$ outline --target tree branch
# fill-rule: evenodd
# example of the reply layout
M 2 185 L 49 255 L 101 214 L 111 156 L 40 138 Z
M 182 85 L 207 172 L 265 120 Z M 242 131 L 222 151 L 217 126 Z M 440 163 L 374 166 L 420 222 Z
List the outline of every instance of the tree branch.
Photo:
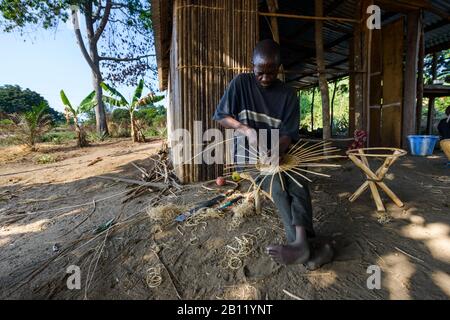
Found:
M 81 33 L 78 20 L 77 11 L 75 10 L 71 10 L 72 20 L 72 24 L 73 24 L 77 42 L 85 59 L 89 65 L 91 69 L 92 70 L 97 73 L 98 72 L 99 72 L 96 67 L 87 50 L 84 43 Z
M 127 62 L 134 61 L 142 59 L 149 57 L 153 57 L 156 55 L 154 54 L 149 54 L 151 55 L 147 55 L 136 57 L 130 58 L 126 58 L 108 57 L 99 57 L 99 59 L 100 61 L 105 60 L 119 62 Z
M 100 0 L 99 1 L 96 13 L 93 16 L 93 20 L 95 23 L 98 19 L 99 21 L 101 10 L 101 9 L 105 8 L 102 5 L 102 1 Z
M 96 43 L 99 39 L 104 30 L 109 19 L 112 4 L 111 0 L 106 0 L 106 4 L 104 12 L 102 19 L 98 28 L 95 32 L 94 39 L 94 40 Z

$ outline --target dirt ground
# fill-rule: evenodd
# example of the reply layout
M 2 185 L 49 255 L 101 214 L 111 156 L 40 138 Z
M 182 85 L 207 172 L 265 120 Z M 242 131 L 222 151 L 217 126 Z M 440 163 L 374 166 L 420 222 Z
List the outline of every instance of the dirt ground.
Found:
M 125 183 L 101 179 L 102 175 L 138 178 L 140 174 L 131 162 L 143 167 L 151 167 L 148 157 L 160 148 L 161 141 L 131 145 L 128 140 L 113 140 L 80 150 L 70 147 L 50 148 L 59 161 L 49 164 L 35 164 L 35 157 L 12 147 L 0 149 L 0 298 L 15 299 L 293 299 L 286 291 L 304 300 L 317 299 L 448 299 L 450 294 L 450 168 L 445 167 L 444 157 L 440 152 L 432 157 L 402 157 L 390 170 L 385 181 L 406 205 L 400 209 L 382 194 L 388 215 L 378 214 L 368 191 L 352 204 L 347 199 L 364 181 L 362 174 L 349 160 L 341 160 L 342 168 L 327 170 L 332 178 L 314 178 L 311 185 L 315 227 L 319 240 L 332 241 L 336 251 L 334 261 L 315 271 L 308 271 L 303 265 L 281 266 L 269 260 L 264 249 L 267 244 L 285 241 L 282 225 L 271 203 L 265 199 L 263 214 L 247 217 L 239 227 L 231 227 L 232 213 L 227 210 L 223 218 L 210 219 L 192 227 L 182 224 L 162 227 L 151 220 L 146 212 L 157 203 L 191 206 L 199 201 L 214 197 L 218 193 L 204 189 L 199 185 L 186 186 L 184 190 L 164 193 L 148 192 L 130 201 L 123 203 L 132 187 Z M 233 269 L 228 266 L 227 246 L 236 247 L 243 236 L 251 240 L 250 255 L 240 258 L 242 264 Z M 67 268 L 72 265 L 80 266 L 82 290 L 69 290 L 66 285 L 69 275 Z M 381 290 L 369 290 L 366 285 L 370 265 L 381 267 Z M 112 219 L 118 222 L 114 228 L 106 229 L 95 238 L 93 230 Z

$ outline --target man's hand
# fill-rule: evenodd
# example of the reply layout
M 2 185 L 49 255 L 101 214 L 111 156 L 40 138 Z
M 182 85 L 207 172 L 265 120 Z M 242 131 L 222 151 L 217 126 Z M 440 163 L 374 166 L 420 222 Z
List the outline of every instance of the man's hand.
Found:
M 257 144 L 258 146 L 257 138 L 257 134 L 255 129 L 251 128 L 248 126 L 243 124 L 237 120 L 229 116 L 218 121 L 224 127 L 228 129 L 233 129 L 237 131 L 239 133 L 245 136 L 249 141 L 250 146 L 256 150 L 257 150 Z
M 255 150 L 257 150 L 258 143 L 258 139 L 257 135 L 256 130 L 252 128 L 242 124 L 238 127 L 237 131 L 241 133 L 245 136 L 246 136 L 249 142 L 250 147 Z

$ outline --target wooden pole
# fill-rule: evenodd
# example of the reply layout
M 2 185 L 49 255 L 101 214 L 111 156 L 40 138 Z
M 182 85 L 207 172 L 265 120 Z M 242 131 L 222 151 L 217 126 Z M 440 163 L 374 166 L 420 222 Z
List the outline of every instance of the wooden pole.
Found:
M 337 79 L 334 83 L 332 96 L 331 105 L 331 111 L 330 128 L 331 136 L 333 136 L 333 127 L 334 109 L 334 105 L 336 90 L 338 80 Z
M 353 137 L 355 129 L 355 74 L 350 72 L 349 77 L 349 115 L 348 113 L 349 124 L 348 137 Z M 349 67 L 350 69 L 354 69 L 354 65 L 355 61 L 354 56 L 354 41 L 350 41 L 349 60 Z
M 280 44 L 280 40 L 278 22 L 276 17 L 270 17 L 272 36 L 273 36 L 273 40 Z M 266 0 L 269 11 L 270 12 L 275 14 L 278 9 L 278 0 Z M 279 71 L 278 75 L 278 79 L 284 82 L 285 82 L 285 77 L 283 65 L 281 65 Z
M 354 129 L 363 130 L 363 102 L 364 78 L 363 74 L 354 74 L 353 98 L 354 114 Z M 361 23 L 354 25 L 353 47 L 353 59 L 354 69 L 358 70 L 362 70 L 363 61 L 362 52 L 362 29 L 363 21 Z M 361 19 L 362 15 L 361 14 L 362 8 L 361 2 L 358 2 L 356 10 L 358 18 Z M 353 135 L 353 132 L 350 133 Z
M 420 23 L 421 25 L 420 16 L 420 11 L 415 11 L 408 14 L 407 23 L 407 40 L 406 57 L 405 68 L 404 91 L 403 119 L 402 142 L 403 146 L 407 146 L 408 142 L 407 136 L 410 135 L 415 134 L 416 115 L 417 83 L 418 51 L 419 53 Z
M 420 28 L 421 30 L 419 46 L 418 68 L 417 85 L 417 99 L 416 122 L 416 134 L 420 134 L 423 103 L 424 77 L 423 78 L 424 70 L 424 60 L 425 56 L 424 33 L 424 27 L 422 22 Z
M 322 101 L 323 139 L 327 140 L 331 138 L 330 125 L 330 108 L 329 97 L 328 84 L 325 73 L 323 72 L 325 69 L 324 48 L 323 39 L 323 20 L 315 20 L 315 32 L 316 52 L 316 56 L 317 64 L 319 75 L 319 85 L 321 93 Z M 315 15 L 319 17 L 323 17 L 323 0 L 315 0 Z
M 315 131 L 314 130 L 314 107 L 315 91 L 315 87 L 313 87 L 312 97 L 311 108 L 311 132 Z
M 364 90 L 363 97 L 363 127 L 367 133 L 367 140 L 366 142 L 367 146 L 370 146 L 370 129 L 371 131 L 370 124 L 371 123 L 370 116 L 370 101 L 371 73 L 371 69 L 372 61 L 371 63 L 372 51 L 372 42 L 373 32 L 371 28 L 367 28 L 366 21 L 368 17 L 366 10 L 368 6 L 373 4 L 373 0 L 365 0 L 362 7 L 363 24 L 362 28 L 364 36 L 363 49 L 363 58 L 365 57 L 363 66 L 363 70 L 365 71 L 363 83 Z
M 427 127 L 426 131 L 428 135 L 432 135 L 432 128 L 434 120 L 435 97 L 429 97 L 428 111 L 427 118 Z M 436 78 L 437 74 L 437 54 L 433 52 L 432 59 L 432 69 L 431 71 L 432 75 L 432 79 L 431 83 L 433 83 Z

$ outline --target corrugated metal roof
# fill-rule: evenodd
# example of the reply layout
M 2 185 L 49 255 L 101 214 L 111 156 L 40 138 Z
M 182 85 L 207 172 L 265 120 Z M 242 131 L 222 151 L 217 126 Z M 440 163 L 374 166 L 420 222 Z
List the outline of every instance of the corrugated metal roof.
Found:
M 278 18 L 283 63 L 289 70 L 306 70 L 301 74 L 287 74 L 287 80 L 300 81 L 296 85 L 301 86 L 317 83 L 317 78 L 304 73 L 316 69 L 315 60 L 314 35 L 314 21 Z M 445 49 L 450 47 L 450 19 L 445 19 L 442 15 L 450 16 L 450 0 L 431 0 L 423 4 L 431 3 L 433 8 L 428 7 L 424 12 L 423 21 L 425 29 L 425 47 L 427 52 Z M 333 70 L 341 69 L 348 70 L 348 58 L 353 26 L 349 23 L 324 22 L 324 40 L 326 64 Z M 152 8 L 158 8 L 159 12 L 153 12 L 153 23 L 155 32 L 156 48 L 159 72 L 164 73 L 160 76 L 162 89 L 167 86 L 167 81 L 169 53 L 166 46 L 170 43 L 171 27 L 171 7 L 174 0 L 151 0 Z M 355 18 L 358 0 L 324 0 L 324 7 L 325 15 L 336 17 Z M 284 13 L 314 16 L 314 0 L 293 1 L 289 0 L 278 0 L 279 6 L 279 12 Z M 271 33 L 267 24 L 268 18 L 263 16 L 260 20 L 260 39 L 271 37 Z M 405 13 L 383 12 L 382 23 L 386 23 L 397 19 Z M 260 11 L 267 12 L 266 0 L 259 0 Z M 337 74 L 336 72 L 329 76 L 329 79 L 346 73 Z M 396 0 L 391 2 L 398 4 Z

